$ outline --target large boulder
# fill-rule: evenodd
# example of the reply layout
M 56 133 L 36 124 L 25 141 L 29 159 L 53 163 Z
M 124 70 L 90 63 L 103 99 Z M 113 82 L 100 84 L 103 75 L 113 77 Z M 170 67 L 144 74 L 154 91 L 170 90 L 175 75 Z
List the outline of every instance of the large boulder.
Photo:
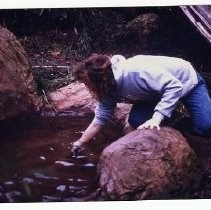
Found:
M 190 196 L 197 187 L 201 176 L 200 169 L 198 165 L 198 161 L 194 152 L 187 143 L 185 138 L 181 134 L 181 133 L 169 127 L 163 127 L 160 131 L 147 129 L 141 130 L 136 130 L 121 138 L 111 144 L 105 149 L 101 155 L 98 166 L 98 171 L 99 181 L 103 194 L 108 196 L 109 199 L 114 200 L 130 200 L 153 199 L 186 198 L 190 198 Z
M 31 73 L 28 59 L 26 53 L 20 43 L 12 33 L 5 28 L 0 25 L 0 121 L 16 117 L 25 112 L 32 111 L 37 111 L 41 102 L 36 96 L 35 91 L 35 87 L 33 82 L 33 78 Z

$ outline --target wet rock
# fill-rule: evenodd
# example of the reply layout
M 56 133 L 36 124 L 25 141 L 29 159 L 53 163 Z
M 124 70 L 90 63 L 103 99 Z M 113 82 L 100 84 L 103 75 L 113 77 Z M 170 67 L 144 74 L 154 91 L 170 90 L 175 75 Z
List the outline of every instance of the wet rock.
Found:
M 58 112 L 66 111 L 70 110 L 74 110 L 74 109 L 78 110 L 79 107 L 82 112 L 93 110 L 96 104 L 96 102 L 91 95 L 85 85 L 81 83 L 75 82 L 76 83 L 71 83 L 70 85 L 60 88 L 54 92 L 50 93 L 49 95 L 49 99 Z
M 96 101 L 89 92 L 88 90 L 83 83 L 80 83 L 76 82 L 61 88 L 49 94 L 49 100 L 51 103 L 59 113 L 65 112 L 69 113 L 69 111 L 80 110 L 80 113 L 92 113 L 93 115 L 96 105 Z M 130 104 L 124 104 L 122 103 L 117 105 L 114 116 L 115 121 L 124 126 L 128 129 L 129 126 L 127 122 L 127 117 L 130 110 L 131 106 Z
M 103 193 L 113 200 L 130 200 L 153 199 L 184 198 L 190 197 L 192 193 L 198 186 L 201 175 L 196 156 L 194 151 L 190 147 L 181 133 L 169 127 L 163 127 L 161 131 L 144 129 L 145 130 L 136 130 L 125 136 L 119 139 L 105 148 L 100 158 L 98 168 L 99 183 Z
M 42 102 L 36 97 L 32 74 L 31 75 L 29 63 L 26 53 L 19 42 L 13 34 L 4 27 L 0 26 L 0 121 L 3 120 L 12 118 L 16 117 L 25 112 L 32 111 L 37 111 Z

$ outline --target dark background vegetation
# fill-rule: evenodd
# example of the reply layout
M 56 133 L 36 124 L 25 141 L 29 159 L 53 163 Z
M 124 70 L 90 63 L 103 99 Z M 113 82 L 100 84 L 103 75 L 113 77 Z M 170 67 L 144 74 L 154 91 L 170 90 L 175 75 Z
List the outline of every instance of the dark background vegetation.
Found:
M 198 71 L 203 72 L 209 72 L 211 67 L 211 61 L 209 57 L 211 50 L 209 43 L 192 25 L 179 7 L 142 7 L 134 8 L 88 8 L 42 9 L 0 10 L 0 23 L 5 26 L 15 34 L 25 48 L 29 55 L 32 65 L 44 66 L 48 65 L 59 66 L 71 66 L 85 57 L 93 53 L 122 54 L 128 57 L 137 54 L 149 54 L 175 56 L 183 58 L 191 61 Z M 32 68 L 35 78 L 42 88 L 50 90 L 66 85 L 71 81 L 68 76 L 70 71 L 66 68 L 41 68 Z M 156 26 L 156 30 L 149 34 L 147 41 L 143 41 L 142 38 L 132 31 L 126 29 L 127 24 L 140 15 L 150 13 L 156 14 L 159 18 Z

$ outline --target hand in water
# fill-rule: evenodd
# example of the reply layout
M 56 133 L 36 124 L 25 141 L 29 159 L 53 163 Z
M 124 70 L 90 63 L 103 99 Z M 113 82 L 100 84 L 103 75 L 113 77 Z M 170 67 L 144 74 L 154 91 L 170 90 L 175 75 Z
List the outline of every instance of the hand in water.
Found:
M 74 142 L 73 143 L 72 150 L 71 151 L 73 156 L 77 156 L 79 152 L 83 150 L 83 144 L 85 143 L 79 140 L 78 140 Z

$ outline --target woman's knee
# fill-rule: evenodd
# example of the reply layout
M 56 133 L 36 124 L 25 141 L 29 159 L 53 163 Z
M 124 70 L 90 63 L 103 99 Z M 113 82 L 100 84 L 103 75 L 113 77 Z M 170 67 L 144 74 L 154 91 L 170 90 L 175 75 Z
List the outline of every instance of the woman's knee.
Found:
M 136 116 L 135 116 L 131 114 L 130 114 L 128 118 L 128 122 L 133 128 L 137 128 L 139 125 L 138 124 L 138 120 L 137 122 Z
M 146 120 L 150 119 L 153 114 L 155 105 L 153 102 L 149 103 L 150 102 L 141 102 L 143 103 L 135 104 L 134 104 L 130 111 L 128 121 L 130 125 L 134 128 L 136 128 L 140 125 L 144 123 Z

